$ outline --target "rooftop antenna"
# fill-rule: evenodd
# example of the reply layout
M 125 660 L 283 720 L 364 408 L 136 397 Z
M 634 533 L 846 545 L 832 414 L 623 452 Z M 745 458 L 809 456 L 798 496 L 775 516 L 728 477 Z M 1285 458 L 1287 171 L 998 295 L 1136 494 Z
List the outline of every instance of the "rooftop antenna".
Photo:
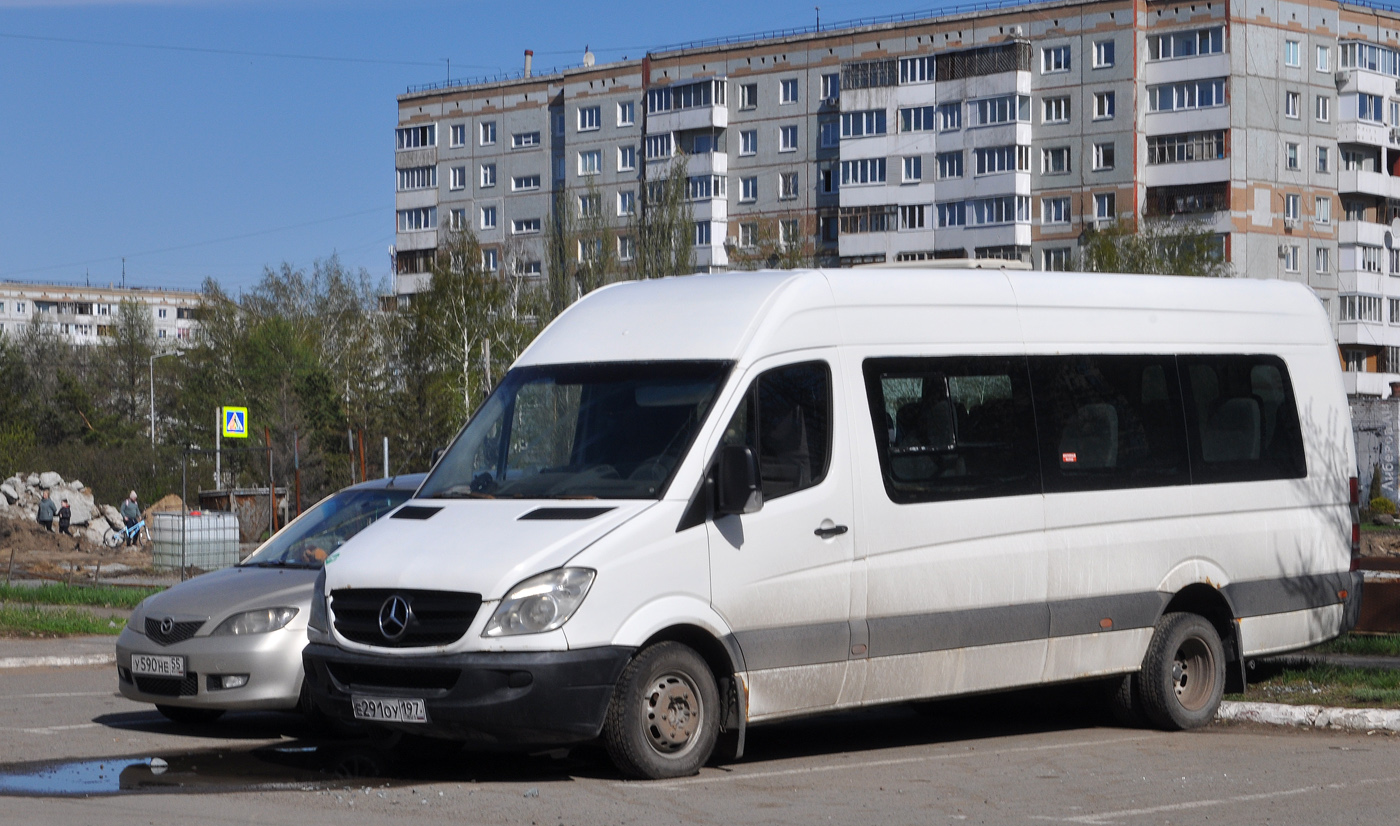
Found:
M 450 62 L 450 58 L 444 58 L 446 63 L 447 77 L 447 84 L 450 85 L 451 81 Z
M 121 259 L 122 263 L 122 288 L 125 289 L 126 287 L 125 258 L 124 257 Z
M 821 30 L 820 15 L 820 7 L 815 5 L 816 17 L 816 29 L 818 32 Z
M 85 286 L 90 287 L 90 270 L 87 268 L 85 268 Z

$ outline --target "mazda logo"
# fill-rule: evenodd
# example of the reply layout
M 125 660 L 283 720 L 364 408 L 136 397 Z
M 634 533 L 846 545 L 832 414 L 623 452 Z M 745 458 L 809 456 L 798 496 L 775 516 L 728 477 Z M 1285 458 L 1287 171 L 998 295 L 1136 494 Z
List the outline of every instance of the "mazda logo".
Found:
M 174 621 L 172 617 L 167 616 L 161 620 L 160 629 L 162 634 L 168 635 L 173 631 Z
M 386 600 L 381 607 L 378 618 L 380 631 L 387 641 L 397 641 L 405 634 L 411 618 L 411 609 L 407 600 L 401 596 L 395 595 Z

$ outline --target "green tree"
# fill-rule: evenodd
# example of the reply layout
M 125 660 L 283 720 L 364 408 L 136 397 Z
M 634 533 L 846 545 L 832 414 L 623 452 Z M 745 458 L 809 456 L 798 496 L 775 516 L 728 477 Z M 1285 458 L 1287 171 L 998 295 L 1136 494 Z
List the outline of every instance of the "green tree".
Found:
M 805 231 L 808 223 L 800 213 L 786 212 L 753 221 L 751 238 L 740 237 L 746 244 L 728 247 L 730 267 L 740 270 L 773 269 L 797 269 L 815 266 L 815 245 L 812 233 Z
M 631 271 L 638 279 L 693 274 L 694 216 L 689 198 L 688 161 L 684 154 L 678 153 L 664 172 L 655 179 L 645 180 L 641 190 L 641 204 L 629 230 L 636 241 L 636 255 Z
M 1103 230 L 1087 229 L 1081 248 L 1073 264 L 1075 268 L 1084 271 L 1222 277 L 1232 275 L 1232 266 L 1223 257 L 1219 238 L 1205 222 L 1163 217 L 1146 217 L 1139 221 L 1120 221 Z
M 131 299 L 122 299 L 109 330 L 111 334 L 103 349 L 107 375 L 114 380 L 112 402 L 123 421 L 134 427 L 148 417 L 150 357 L 156 352 L 156 339 L 151 307 Z

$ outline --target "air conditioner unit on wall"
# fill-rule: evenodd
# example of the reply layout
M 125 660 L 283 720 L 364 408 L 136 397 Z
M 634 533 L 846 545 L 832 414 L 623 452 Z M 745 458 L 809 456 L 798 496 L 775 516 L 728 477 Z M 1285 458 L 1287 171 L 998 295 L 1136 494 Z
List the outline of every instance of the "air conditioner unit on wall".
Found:
M 1346 84 L 1350 79 L 1352 73 L 1348 70 L 1337 70 L 1334 75 L 1334 82 L 1339 86 Z
M 1284 226 L 1285 230 L 1293 230 L 1297 228 L 1298 223 L 1297 219 L 1291 218 L 1284 218 Z
M 1277 248 L 1277 257 L 1281 259 L 1285 257 L 1287 253 L 1287 249 L 1286 245 L 1280 244 Z

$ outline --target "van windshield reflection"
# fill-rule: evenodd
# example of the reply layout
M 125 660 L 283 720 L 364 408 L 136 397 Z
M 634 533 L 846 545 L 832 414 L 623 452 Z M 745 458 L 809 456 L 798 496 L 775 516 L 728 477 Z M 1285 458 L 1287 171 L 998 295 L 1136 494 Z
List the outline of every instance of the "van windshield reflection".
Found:
M 419 498 L 554 498 L 659 499 L 708 412 L 731 365 L 727 362 L 673 361 L 540 366 L 512 370 L 444 456 L 419 493 Z

